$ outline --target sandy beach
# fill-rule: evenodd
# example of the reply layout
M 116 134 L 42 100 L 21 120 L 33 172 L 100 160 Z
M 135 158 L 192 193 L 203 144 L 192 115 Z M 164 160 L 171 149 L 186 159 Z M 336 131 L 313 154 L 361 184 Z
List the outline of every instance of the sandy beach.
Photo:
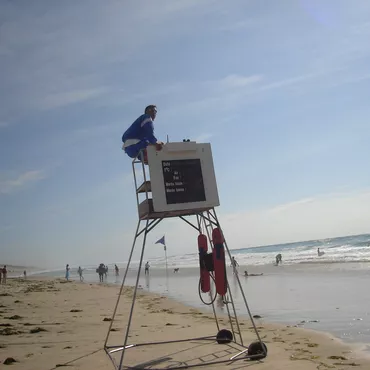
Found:
M 117 286 L 72 282 L 66 282 L 62 280 L 31 280 L 9 279 L 8 284 L 0 287 L 0 314 L 1 320 L 0 335 L 0 359 L 2 364 L 8 357 L 17 361 L 10 365 L 14 369 L 50 370 L 63 366 L 73 369 L 113 369 L 113 365 L 103 350 L 103 346 L 113 310 L 119 290 Z M 370 369 L 370 362 L 354 349 L 325 334 L 315 332 L 305 329 L 267 323 L 261 319 L 257 321 L 261 336 L 268 347 L 268 357 L 260 362 L 238 361 L 233 364 L 212 366 L 212 368 L 239 369 L 255 366 L 259 369 L 278 370 L 293 369 L 297 370 L 330 369 Z M 187 306 L 162 296 L 140 291 L 136 304 L 130 339 L 133 343 L 214 335 L 217 330 L 211 314 Z M 230 350 L 228 345 L 193 343 L 183 344 L 179 343 L 166 346 L 138 347 L 126 352 L 127 360 L 138 365 L 162 356 L 170 356 L 175 361 L 188 361 L 209 356 L 215 351 L 220 357 L 229 355 Z M 129 298 L 132 293 L 131 288 L 125 288 L 120 307 L 110 340 L 116 344 L 122 344 L 124 339 L 124 324 L 128 309 Z M 243 335 L 246 343 L 254 342 L 255 336 L 248 321 L 241 320 Z

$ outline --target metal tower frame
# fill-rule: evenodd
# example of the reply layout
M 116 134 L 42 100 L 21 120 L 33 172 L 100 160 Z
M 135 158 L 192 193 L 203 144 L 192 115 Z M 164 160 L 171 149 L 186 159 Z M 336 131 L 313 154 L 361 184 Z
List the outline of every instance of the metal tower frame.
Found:
M 213 252 L 212 232 L 213 228 L 219 228 L 224 235 L 214 207 L 203 209 L 181 211 L 159 212 L 154 212 L 149 195 L 151 188 L 149 177 L 146 173 L 146 168 L 143 160 L 135 158 L 132 162 L 133 173 L 134 177 L 139 218 L 132 246 L 126 268 L 104 345 L 104 350 L 112 362 L 116 370 L 131 369 L 139 369 L 144 367 L 129 366 L 124 364 L 124 357 L 127 350 L 134 347 L 148 346 L 191 341 L 205 341 L 216 342 L 218 338 L 214 335 L 197 338 L 190 338 L 167 341 L 136 343 L 138 344 L 128 344 L 129 336 L 143 261 L 147 236 L 160 222 L 166 218 L 178 217 L 200 233 L 206 233 Z M 168 369 L 181 369 L 219 364 L 248 359 L 253 360 L 261 360 L 267 356 L 267 348 L 261 339 L 245 296 L 236 267 L 233 264 L 233 271 L 249 317 L 256 335 L 257 341 L 248 346 L 244 345 L 241 331 L 230 287 L 227 279 L 227 294 L 221 298 L 227 309 L 228 321 L 232 335 L 231 342 L 238 346 L 236 353 L 228 359 L 204 362 L 197 364 L 185 364 L 180 366 L 166 367 Z M 137 238 L 143 234 L 143 238 L 139 265 L 136 278 L 128 320 L 123 343 L 116 345 L 108 345 L 109 336 L 115 319 L 135 248 Z M 221 331 L 211 291 L 209 293 L 217 330 Z M 138 186 L 136 169 L 135 165 L 141 165 L 144 182 Z M 224 245 L 231 263 L 232 257 L 225 238 Z M 189 221 L 185 216 L 196 216 L 196 223 Z M 121 351 L 119 362 L 114 359 L 113 354 Z M 140 203 L 139 194 L 145 193 L 145 200 Z M 151 370 L 155 370 L 160 368 L 150 367 Z M 145 223 L 145 227 L 141 227 L 141 223 Z M 209 272 L 213 278 L 213 272 Z

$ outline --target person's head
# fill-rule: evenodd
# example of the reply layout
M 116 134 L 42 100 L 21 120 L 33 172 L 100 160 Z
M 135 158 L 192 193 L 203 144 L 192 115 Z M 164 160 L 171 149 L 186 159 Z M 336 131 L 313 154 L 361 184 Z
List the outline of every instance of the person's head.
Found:
M 151 120 L 155 120 L 157 112 L 157 107 L 154 105 L 150 105 L 145 108 L 145 114 L 147 114 L 153 119 Z

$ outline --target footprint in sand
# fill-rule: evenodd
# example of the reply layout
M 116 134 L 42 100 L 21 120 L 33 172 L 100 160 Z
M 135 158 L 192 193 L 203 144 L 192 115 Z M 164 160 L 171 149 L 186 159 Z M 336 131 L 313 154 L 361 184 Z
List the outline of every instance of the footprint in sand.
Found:
M 12 315 L 14 316 L 6 317 L 5 318 L 5 319 L 14 320 L 18 320 L 22 319 L 22 317 L 18 315 Z
M 346 357 L 342 356 L 341 356 L 331 355 L 333 356 L 329 356 L 328 359 L 337 360 L 348 360 Z
M 41 327 L 37 327 L 35 328 L 34 328 L 30 330 L 30 334 L 33 334 L 41 332 L 47 332 L 47 330 Z

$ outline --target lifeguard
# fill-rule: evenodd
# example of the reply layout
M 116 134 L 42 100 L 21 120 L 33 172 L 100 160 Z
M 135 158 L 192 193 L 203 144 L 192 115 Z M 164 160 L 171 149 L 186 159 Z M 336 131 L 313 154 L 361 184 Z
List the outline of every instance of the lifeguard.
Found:
M 125 132 L 122 137 L 123 146 L 122 148 L 125 152 L 130 158 L 136 158 L 136 157 L 140 160 L 142 159 L 140 151 L 143 151 L 144 155 L 143 161 L 147 164 L 147 155 L 146 148 L 150 145 L 155 145 L 157 151 L 161 150 L 164 143 L 157 140 L 154 134 L 154 128 L 153 121 L 155 120 L 157 112 L 157 107 L 154 105 L 150 105 L 145 108 L 144 114 L 137 118 Z

